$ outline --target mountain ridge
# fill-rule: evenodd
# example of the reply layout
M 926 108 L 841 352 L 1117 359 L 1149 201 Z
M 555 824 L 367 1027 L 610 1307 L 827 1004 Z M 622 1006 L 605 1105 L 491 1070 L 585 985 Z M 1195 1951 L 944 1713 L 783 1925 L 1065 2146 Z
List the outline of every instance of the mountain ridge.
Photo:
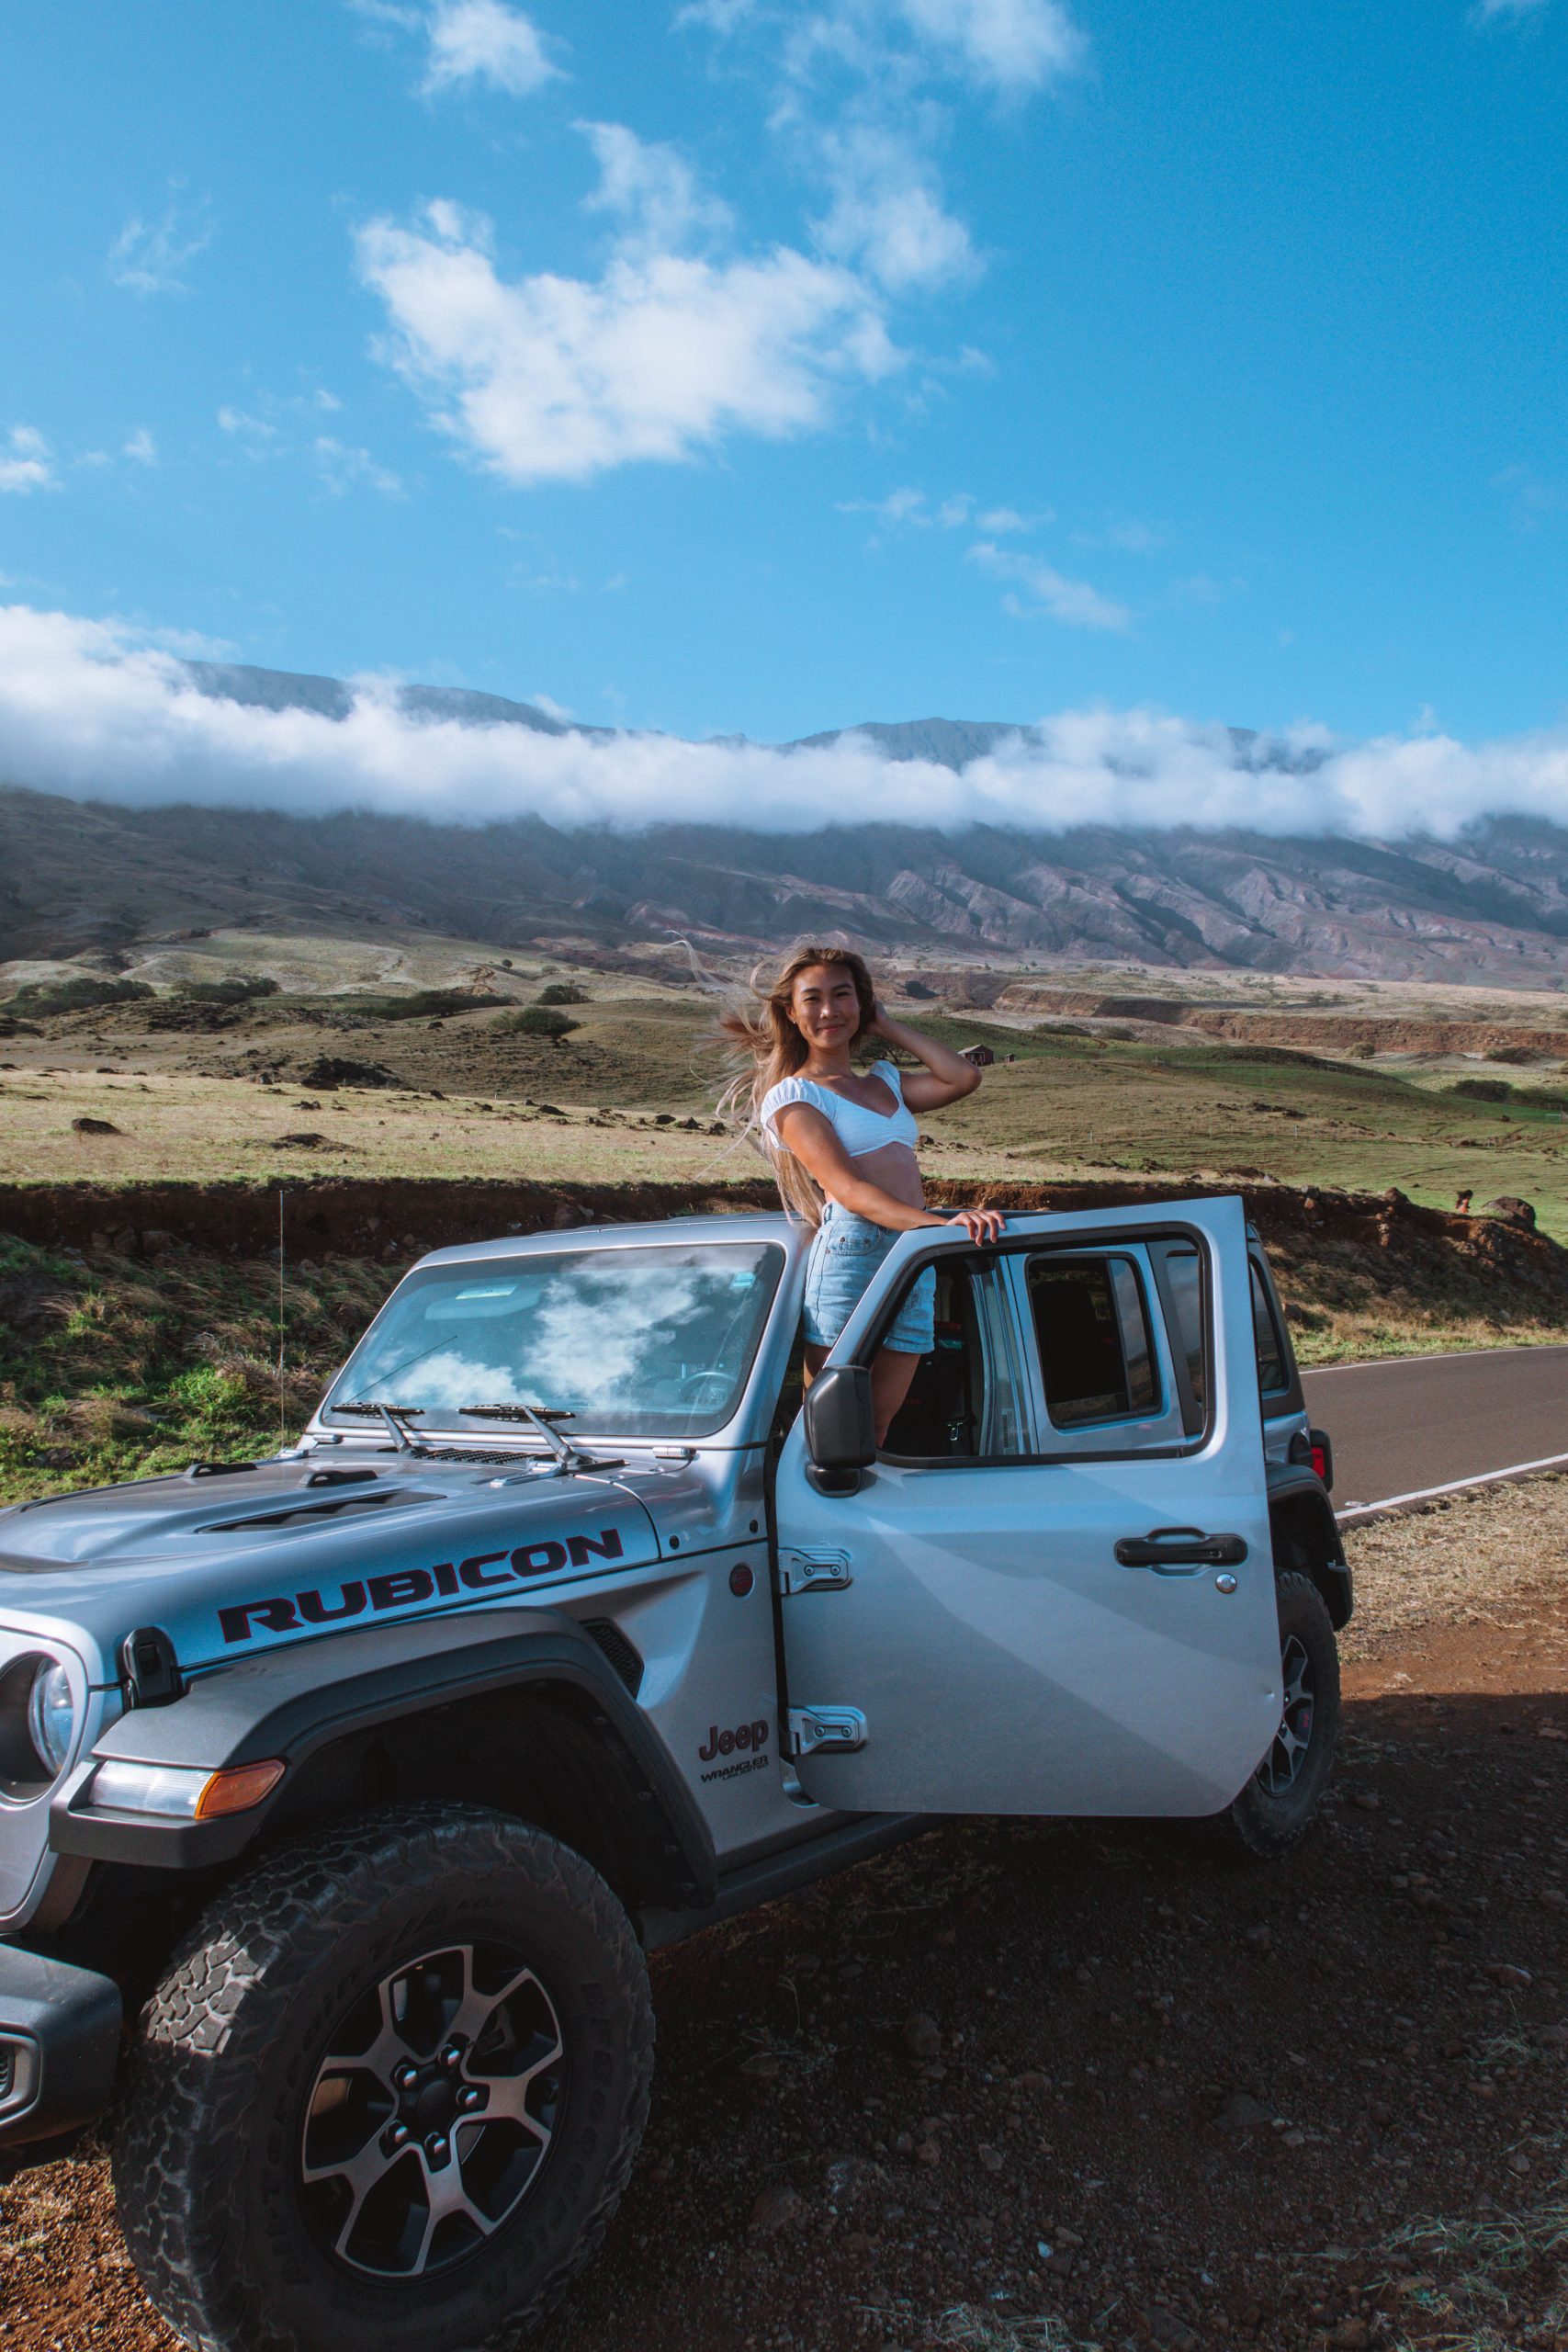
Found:
M 473 826 L 350 810 L 321 815 L 184 805 L 140 808 L 31 791 L 21 779 L 0 789 L 0 961 L 116 948 L 179 929 L 403 924 L 510 948 L 547 943 L 611 947 L 681 936 L 720 951 L 765 950 L 802 933 L 829 931 L 877 952 L 932 952 L 984 963 L 1088 961 L 1548 988 L 1568 980 L 1568 831 L 1531 818 L 1486 820 L 1452 842 L 1084 826 L 1052 833 L 980 824 L 956 831 L 894 822 L 840 824 L 784 837 L 734 823 L 567 831 L 532 816 Z M 878 743 L 890 760 L 925 758 L 956 769 L 1026 727 L 933 718 L 832 730 L 780 749 L 817 748 L 853 734 Z M 206 662 L 186 665 L 201 692 L 265 707 L 347 715 L 354 689 L 335 679 Z M 536 706 L 457 688 L 403 687 L 400 701 L 417 717 L 566 734 L 570 724 Z M 1233 729 L 1243 756 L 1261 739 Z

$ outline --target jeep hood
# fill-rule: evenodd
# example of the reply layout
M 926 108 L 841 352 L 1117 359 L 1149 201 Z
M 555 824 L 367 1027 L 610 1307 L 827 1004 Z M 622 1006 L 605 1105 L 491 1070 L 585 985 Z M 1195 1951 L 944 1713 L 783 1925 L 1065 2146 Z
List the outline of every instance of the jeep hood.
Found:
M 652 1520 L 631 1485 L 610 1470 L 565 1476 L 530 1471 L 525 1459 L 499 1484 L 496 1464 L 394 1458 L 380 1464 L 322 1464 L 319 1455 L 220 1475 L 175 1475 L 17 1507 L 0 1514 L 0 1620 L 72 1621 L 96 1634 L 107 1657 L 134 1626 L 163 1625 L 186 1668 L 369 1621 L 535 1597 L 541 1583 L 570 1582 L 656 1561 L 660 1552 Z

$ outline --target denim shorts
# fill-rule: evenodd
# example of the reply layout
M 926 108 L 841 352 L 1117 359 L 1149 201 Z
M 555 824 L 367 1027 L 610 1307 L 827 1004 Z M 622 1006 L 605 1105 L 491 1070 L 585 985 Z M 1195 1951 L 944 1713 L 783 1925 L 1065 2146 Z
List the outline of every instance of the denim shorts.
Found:
M 808 1255 L 804 1300 L 805 1336 L 811 1345 L 832 1347 L 876 1272 L 899 1236 L 894 1230 L 881 1227 L 828 1202 Z M 927 1267 L 917 1275 L 881 1345 L 898 1351 L 923 1355 L 934 1347 L 935 1269 Z

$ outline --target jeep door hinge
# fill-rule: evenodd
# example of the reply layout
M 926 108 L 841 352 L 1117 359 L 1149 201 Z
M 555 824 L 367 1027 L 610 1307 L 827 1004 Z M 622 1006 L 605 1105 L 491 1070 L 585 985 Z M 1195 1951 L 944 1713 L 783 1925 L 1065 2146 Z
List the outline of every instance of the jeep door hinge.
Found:
M 819 1753 L 850 1753 L 866 1747 L 868 1736 L 865 1717 L 860 1710 L 845 1706 L 790 1708 L 787 1718 L 788 1756 L 798 1758 Z
M 791 1549 L 780 1553 L 776 1579 L 780 1595 L 789 1596 L 808 1590 L 842 1589 L 852 1582 L 849 1555 L 841 1551 L 804 1552 Z

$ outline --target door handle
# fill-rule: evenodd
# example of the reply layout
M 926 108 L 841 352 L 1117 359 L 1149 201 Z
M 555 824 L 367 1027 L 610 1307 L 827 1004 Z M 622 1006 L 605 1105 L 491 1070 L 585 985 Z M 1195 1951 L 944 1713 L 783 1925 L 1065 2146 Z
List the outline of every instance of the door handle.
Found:
M 1148 1567 L 1158 1573 L 1191 1572 L 1204 1566 L 1233 1566 L 1241 1564 L 1248 1555 L 1245 1539 L 1234 1533 L 1209 1534 L 1195 1527 L 1167 1527 L 1154 1530 L 1145 1537 L 1120 1539 L 1114 1545 L 1114 1556 L 1122 1566 Z

